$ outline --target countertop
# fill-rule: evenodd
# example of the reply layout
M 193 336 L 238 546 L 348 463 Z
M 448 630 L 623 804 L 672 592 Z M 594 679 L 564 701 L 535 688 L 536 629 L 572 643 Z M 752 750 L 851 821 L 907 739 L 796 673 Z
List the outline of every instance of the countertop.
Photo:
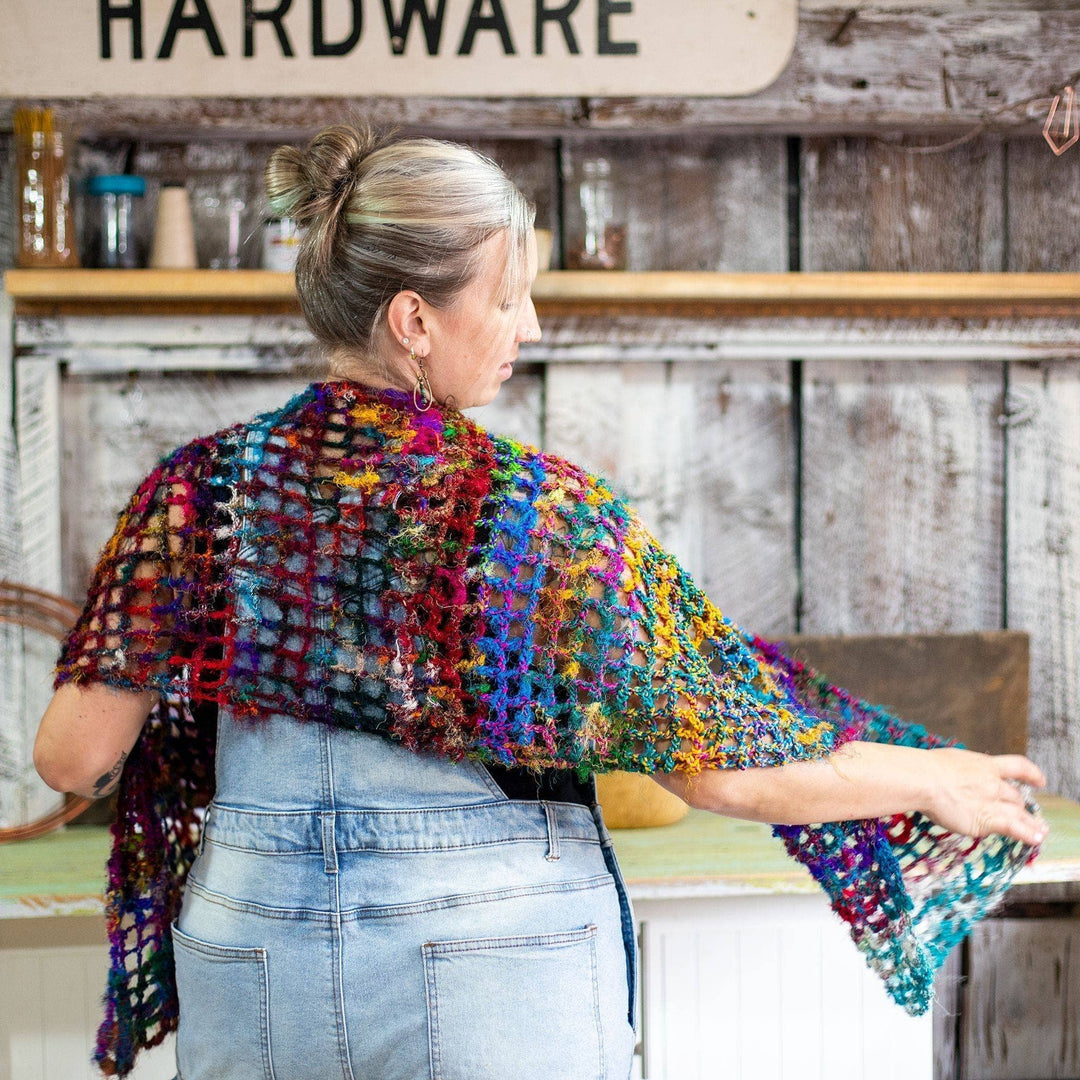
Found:
M 789 859 L 766 825 L 738 821 L 692 810 L 678 823 L 657 828 L 612 831 L 617 853 L 631 895 L 634 900 L 818 892 L 818 888 L 805 870 Z M 0 919 L 102 914 L 104 867 L 109 841 L 107 827 L 73 825 L 38 839 L 0 845 Z M 1017 877 L 1009 898 L 1069 899 L 1060 890 L 1080 882 L 1080 803 L 1045 795 L 1040 802 L 1052 829 L 1040 857 Z

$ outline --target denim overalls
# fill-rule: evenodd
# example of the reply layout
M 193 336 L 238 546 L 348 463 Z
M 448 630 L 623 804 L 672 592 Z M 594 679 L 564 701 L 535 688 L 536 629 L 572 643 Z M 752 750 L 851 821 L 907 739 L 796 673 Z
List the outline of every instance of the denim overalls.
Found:
M 219 721 L 216 798 L 207 812 L 202 851 L 193 868 L 173 940 L 181 1014 L 177 1046 L 178 1080 L 626 1080 L 632 1063 L 636 956 L 632 912 L 600 810 L 575 803 L 510 800 L 482 765 L 416 754 L 378 736 L 275 718 L 256 724 L 240 723 L 223 714 Z

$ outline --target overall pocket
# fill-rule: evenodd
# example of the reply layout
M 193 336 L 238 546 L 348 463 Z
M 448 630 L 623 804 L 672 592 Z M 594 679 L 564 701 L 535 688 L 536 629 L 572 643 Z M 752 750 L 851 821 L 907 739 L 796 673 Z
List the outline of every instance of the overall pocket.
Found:
M 269 988 L 265 949 L 220 946 L 192 938 L 172 925 L 177 988 L 181 1006 L 177 1043 L 177 1067 L 179 1080 L 274 1080 L 270 1049 L 268 1016 Z
M 596 926 L 588 926 L 572 931 L 537 935 L 430 942 L 422 946 L 426 979 L 431 1080 L 604 1080 L 604 1061 L 596 951 Z

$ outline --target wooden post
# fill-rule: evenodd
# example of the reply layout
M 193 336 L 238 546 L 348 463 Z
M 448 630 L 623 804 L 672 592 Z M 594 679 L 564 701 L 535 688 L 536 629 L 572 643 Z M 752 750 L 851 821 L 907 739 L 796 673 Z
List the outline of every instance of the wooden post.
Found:
M 3 365 L 14 377 L 15 396 L 13 477 L 17 491 L 14 504 L 18 521 L 18 545 L 13 562 L 16 582 L 55 593 L 60 593 L 60 537 L 59 364 L 53 360 L 19 361 Z M 56 641 L 40 633 L 7 623 L 4 629 L 1 664 L 5 675 L 4 714 L 0 715 L 0 732 L 7 741 L 12 765 L 0 775 L 0 817 L 4 826 L 14 826 L 43 816 L 61 806 L 64 799 L 39 780 L 32 764 L 32 751 L 38 723 L 51 694 L 51 675 L 57 652 Z M 4 336 L 11 349 L 12 334 Z
M 1009 625 L 1031 634 L 1031 698 L 1030 751 L 1047 772 L 1051 790 L 1075 796 L 1080 789 L 1080 537 L 1076 534 L 1080 513 L 1080 361 L 1049 361 L 1038 364 L 1013 364 L 1005 418 L 1008 444 L 1007 465 L 1008 605 Z

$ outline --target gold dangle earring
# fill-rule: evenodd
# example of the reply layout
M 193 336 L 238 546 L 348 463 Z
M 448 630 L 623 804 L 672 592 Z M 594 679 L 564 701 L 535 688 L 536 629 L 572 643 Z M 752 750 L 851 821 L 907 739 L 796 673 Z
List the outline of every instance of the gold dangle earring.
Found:
M 414 348 L 410 348 L 410 360 L 417 364 L 418 371 L 413 391 L 413 402 L 415 409 L 419 412 L 427 412 L 431 407 L 434 400 L 428 379 L 423 367 L 422 358 L 417 356 Z

